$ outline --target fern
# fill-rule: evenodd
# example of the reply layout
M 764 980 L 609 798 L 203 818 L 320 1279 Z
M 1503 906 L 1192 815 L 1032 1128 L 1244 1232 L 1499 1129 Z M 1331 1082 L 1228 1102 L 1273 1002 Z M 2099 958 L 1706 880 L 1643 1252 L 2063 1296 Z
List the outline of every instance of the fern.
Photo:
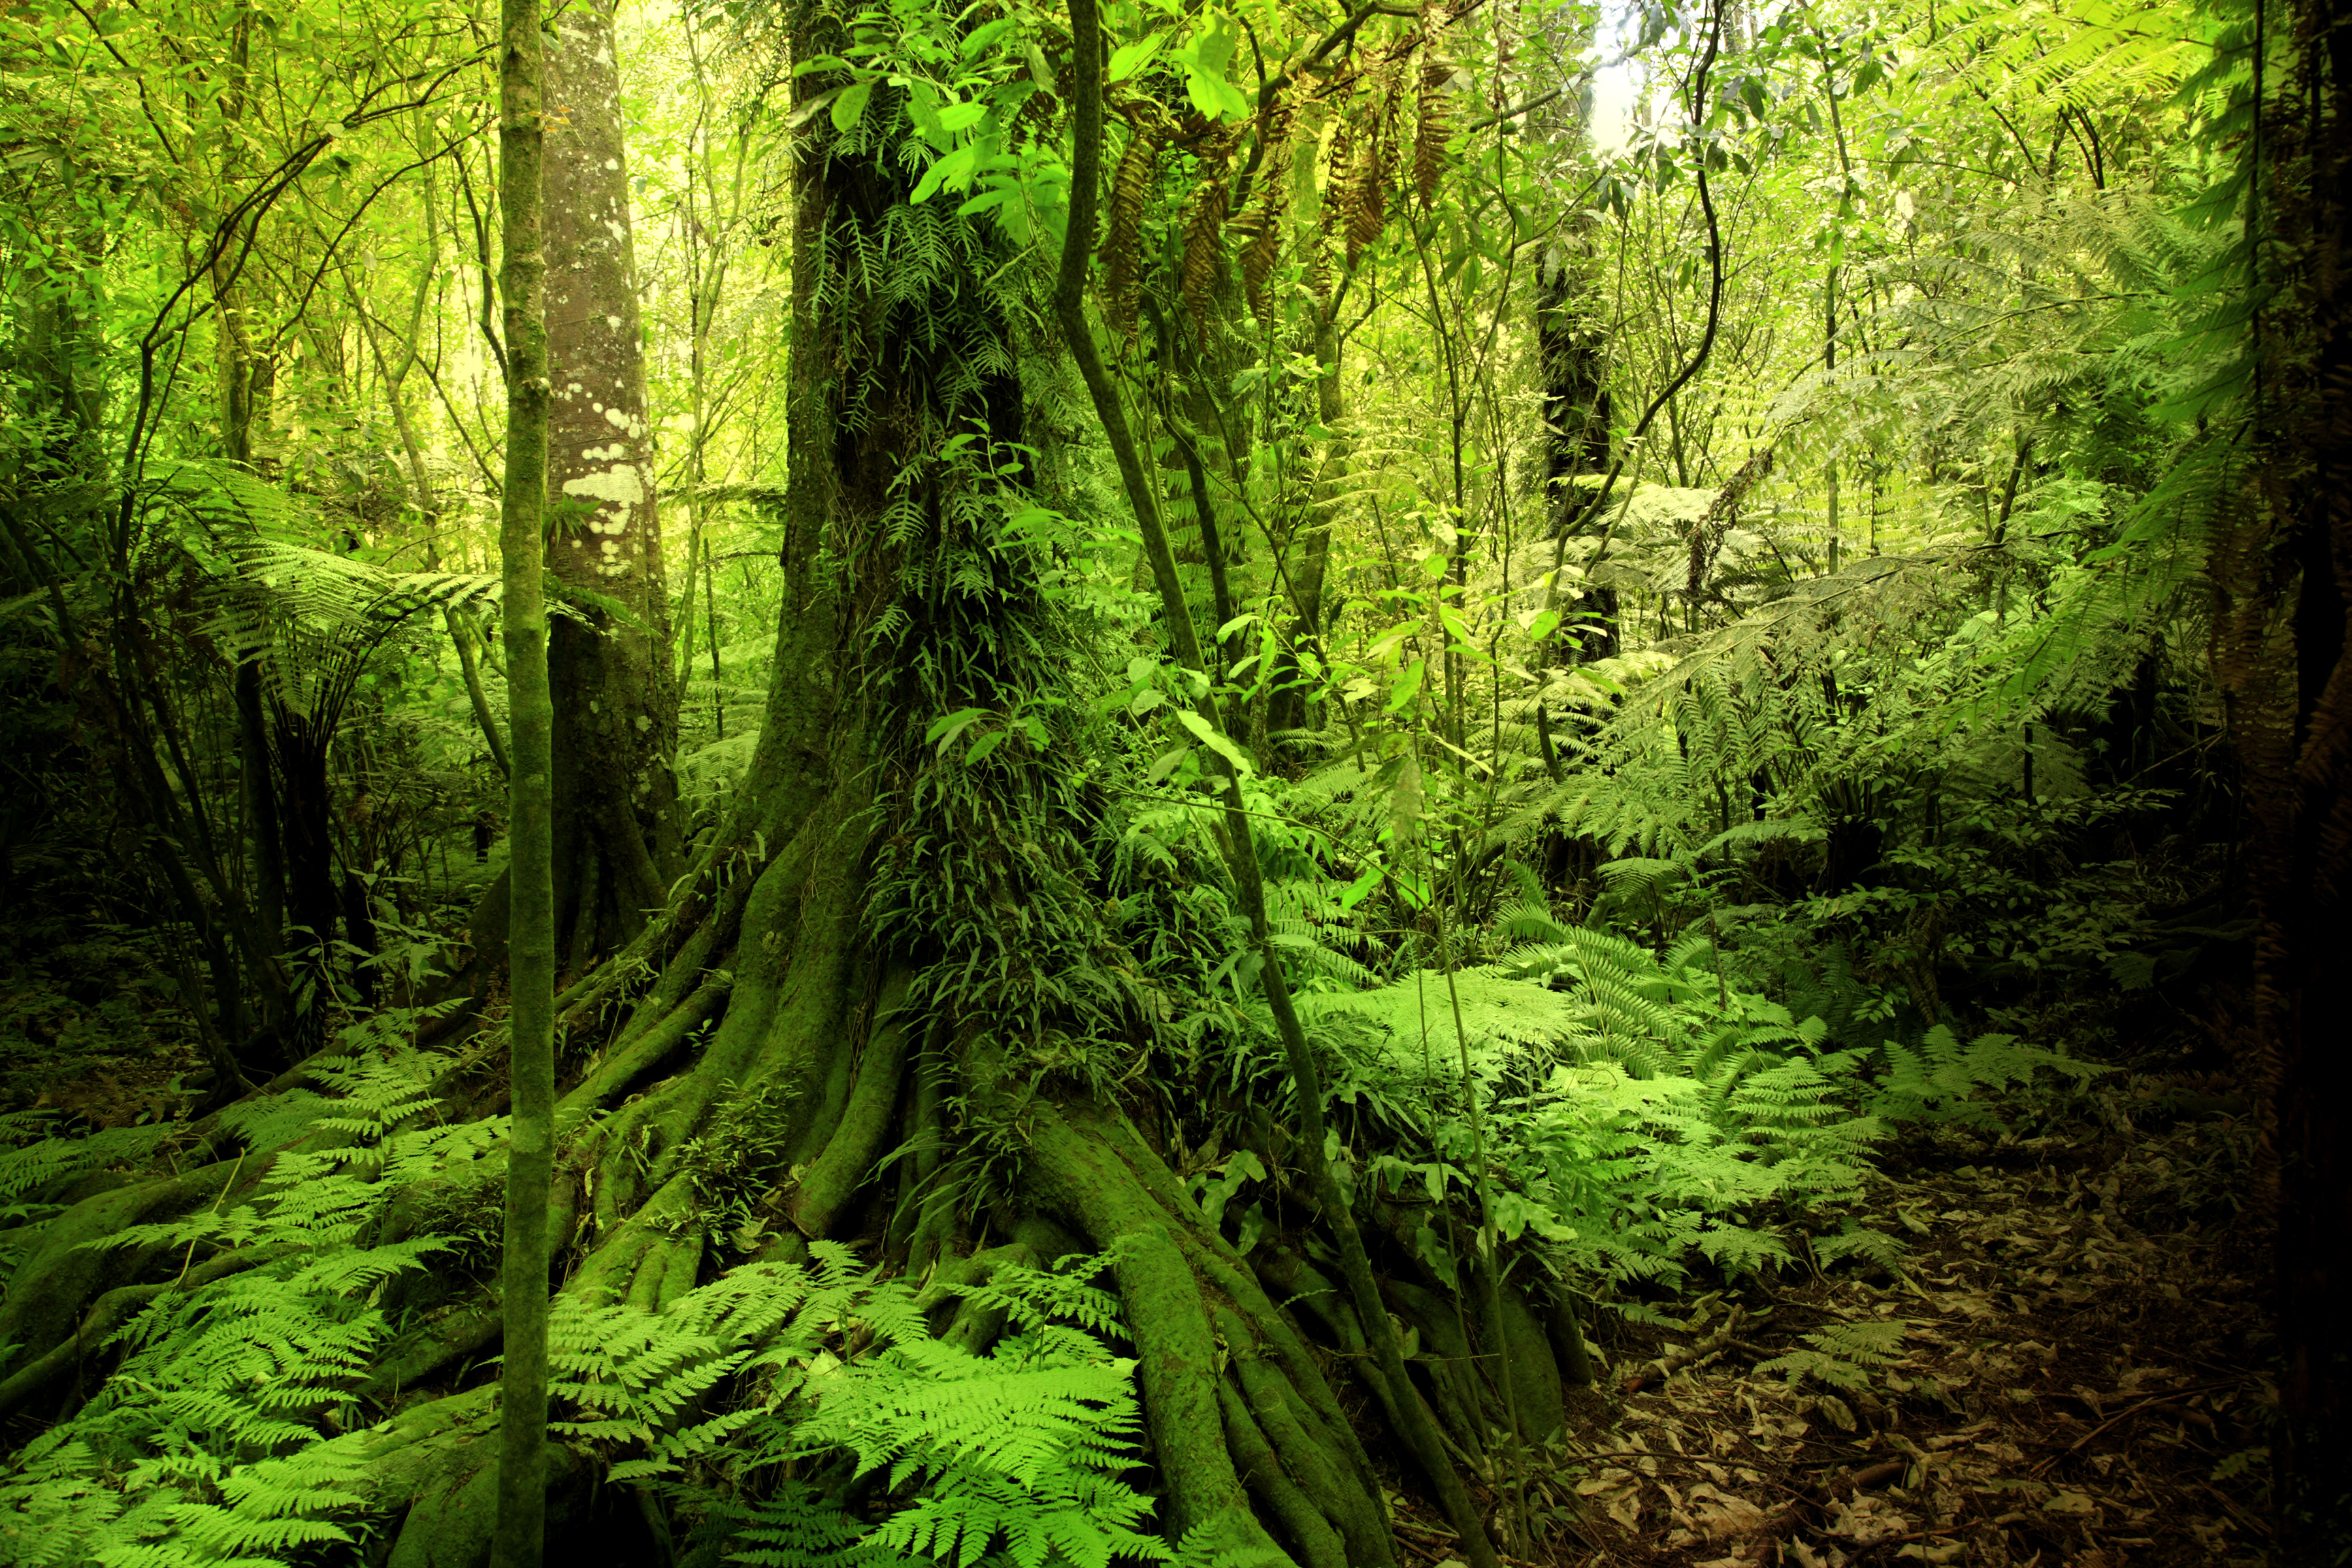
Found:
M 551 1319 L 551 1389 L 564 1410 L 551 1430 L 604 1455 L 610 1480 L 661 1481 L 706 1515 L 706 1531 L 728 1538 L 730 1560 L 774 1568 L 817 1563 L 976 1562 L 996 1551 L 1016 1563 L 1088 1565 L 1167 1559 L 1168 1549 L 1144 1531 L 1152 1505 L 1120 1478 L 1134 1463 L 1140 1427 L 1129 1363 L 1111 1357 L 1103 1340 L 1119 1330 L 1113 1299 L 1083 1281 L 1097 1259 L 1055 1274 L 1006 1268 L 966 1292 L 1006 1311 L 1013 1331 L 983 1357 L 932 1338 L 910 1286 L 861 1270 L 846 1247 L 817 1242 L 807 1268 L 779 1263 L 743 1265 L 658 1313 L 562 1298 Z M 805 1477 L 837 1457 L 851 1480 L 878 1473 L 891 1500 L 866 1518 Z M 717 1492 L 682 1478 L 714 1467 L 725 1478 Z
M 1802 1335 L 1809 1346 L 1759 1363 L 1754 1371 L 1780 1373 L 1792 1384 L 1810 1378 L 1852 1393 L 1868 1387 L 1870 1372 L 1896 1363 L 1907 1326 L 1897 1321 L 1864 1321 L 1835 1325 Z
M 349 1062 L 317 1070 L 346 1097 L 331 1100 L 304 1090 L 290 1110 L 340 1147 L 281 1148 L 253 1201 L 124 1229 L 89 1245 L 158 1248 L 182 1264 L 245 1265 L 194 1289 L 163 1288 L 108 1342 L 123 1359 L 79 1412 L 13 1457 L 0 1484 L 0 1562 L 149 1564 L 253 1564 L 288 1561 L 323 1544 L 352 1542 L 351 1516 L 365 1504 L 365 1465 L 355 1437 L 334 1435 L 354 1424 L 358 1393 L 393 1330 L 377 1303 L 384 1286 L 450 1245 L 436 1236 L 377 1245 L 371 1240 L 386 1202 L 401 1186 L 478 1156 L 504 1124 L 393 1131 L 422 1106 L 428 1062 L 408 1053 L 376 1062 Z M 250 1125 L 268 1125 L 272 1112 L 257 1109 Z
M 15 1148 L 0 1151 L 0 1205 L 58 1190 L 75 1178 L 111 1166 L 143 1167 L 172 1128 L 166 1123 L 107 1129 L 79 1138 L 37 1137 Z M 12 1119 L 22 1132 L 32 1133 L 46 1122 L 25 1117 Z
M 1947 1031 L 1932 1031 L 1919 1045 L 1832 1049 L 1830 1024 L 1753 994 L 1704 931 L 1689 932 L 1663 957 L 1618 933 L 1560 924 L 1539 900 L 1525 897 L 1502 908 L 1496 923 L 1504 935 L 1538 938 L 1455 977 L 1475 1091 L 1483 1101 L 1490 1157 L 1504 1175 L 1496 1207 L 1507 1239 L 1528 1235 L 1549 1247 L 1560 1265 L 1616 1279 L 1678 1277 L 1698 1258 L 1734 1274 L 1793 1258 L 1794 1228 L 1858 1195 L 1870 1176 L 1869 1152 L 1897 1121 L 1988 1115 L 1974 1097 L 2045 1069 L 2080 1078 L 2084 1065 L 1997 1035 L 1963 1046 Z M 1380 1153 L 1370 1162 L 1375 1181 L 1427 1184 L 1432 1201 L 1445 1202 L 1473 1162 L 1445 976 L 1412 973 L 1387 986 L 1301 998 L 1300 1012 L 1339 1057 L 1334 1084 L 1341 1101 L 1372 1110 L 1397 1134 L 1432 1148 L 1434 1161 Z M 1881 1012 L 1854 987 L 1847 961 L 1832 949 L 1813 994 L 1832 999 L 1843 1027 L 1856 1033 Z M 1894 1258 L 1891 1238 L 1851 1226 L 1811 1242 L 1818 1258 Z
M 1947 1026 L 1938 1025 L 1927 1031 L 1916 1049 L 1891 1040 L 1882 1047 L 1886 1068 L 1871 1102 L 1875 1112 L 1894 1119 L 1937 1121 L 1990 1121 L 1990 1113 L 1970 1100 L 1976 1089 L 2025 1081 L 2037 1070 L 2049 1070 L 2079 1084 L 2112 1069 L 2018 1042 L 2013 1036 L 1987 1033 L 1964 1045 Z

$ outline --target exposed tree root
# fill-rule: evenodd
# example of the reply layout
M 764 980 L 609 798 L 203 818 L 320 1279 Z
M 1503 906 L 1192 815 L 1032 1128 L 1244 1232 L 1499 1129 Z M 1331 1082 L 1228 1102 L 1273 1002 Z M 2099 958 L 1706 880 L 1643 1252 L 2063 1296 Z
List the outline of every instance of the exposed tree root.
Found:
M 951 1025 L 908 1005 L 915 970 L 872 953 L 860 934 L 865 819 L 873 784 L 853 769 L 809 810 L 768 810 L 757 819 L 794 829 L 762 866 L 712 850 L 624 956 L 578 981 L 562 1004 L 572 1029 L 606 1034 L 559 1104 L 559 1166 L 548 1218 L 551 1256 L 571 1259 L 563 1290 L 657 1312 L 697 1286 L 709 1246 L 712 1184 L 770 1193 L 768 1206 L 788 1224 L 769 1255 L 804 1258 L 803 1238 L 864 1233 L 929 1287 L 919 1300 L 941 1338 L 982 1354 L 1005 1331 L 1003 1311 L 970 1297 L 995 1270 L 1088 1250 L 1108 1256 L 1136 1354 L 1150 1443 L 1171 1534 L 1200 1531 L 1307 1568 L 1390 1568 L 1398 1562 L 1379 1476 L 1328 1380 L 1332 1367 L 1354 1367 L 1395 1430 L 1394 1389 L 1372 1367 L 1349 1295 L 1279 1242 L 1244 1260 L 1121 1113 L 1097 1100 L 1055 1100 L 952 1060 Z M 494 1395 L 488 1386 L 446 1391 L 499 1344 L 499 1295 L 428 1275 L 402 1281 L 391 1300 L 418 1316 L 383 1352 L 362 1394 L 389 1415 L 370 1438 L 372 1502 L 398 1521 L 385 1562 L 396 1568 L 478 1568 L 488 1551 Z M 0 1333 L 30 1352 L 0 1390 L 0 1412 L 21 1405 L 173 1283 L 180 1258 L 79 1245 L 133 1224 L 253 1196 L 274 1157 L 261 1150 L 89 1197 L 59 1219 L 0 1310 Z M 1458 1456 L 1481 1452 L 1498 1425 L 1496 1391 L 1461 1316 L 1424 1284 L 1391 1279 L 1390 1308 L 1420 1334 L 1416 1377 Z M 961 1089 L 1016 1131 L 1022 1172 L 1015 1209 L 992 1215 L 997 1244 L 967 1256 L 950 1107 Z M 436 1233 L 494 1203 L 506 1161 L 496 1152 L 396 1194 L 373 1239 Z M 1560 1381 L 1538 1310 L 1509 1289 L 1503 1308 L 1515 1399 L 1540 1425 L 1559 1408 Z M 569 1450 L 550 1456 L 557 1487 L 576 1487 L 588 1472 Z M 772 1123 L 755 1152 L 730 1131 L 752 1113 Z M 226 1256 L 185 1273 L 187 1289 L 241 1265 Z M 875 1183 L 877 1163 L 893 1160 L 894 1185 Z M 1381 1215 L 1390 1240 L 1412 1216 Z
M 1334 1560 L 1380 1565 L 1394 1561 L 1369 1462 L 1306 1347 L 1166 1171 L 1123 1121 L 1088 1104 L 1033 1107 L 1028 1183 L 1038 1202 L 1080 1226 L 1092 1245 L 1110 1256 L 1137 1352 L 1145 1409 L 1175 1531 L 1225 1530 L 1263 1541 L 1265 1529 L 1247 1509 L 1245 1494 L 1261 1499 L 1294 1559 L 1315 1567 Z
M 133 1281 L 164 1258 L 166 1249 L 159 1245 L 132 1248 L 97 1245 L 127 1226 L 165 1220 L 253 1191 L 271 1163 L 269 1155 L 218 1162 L 159 1180 L 117 1187 L 87 1198 L 50 1223 L 38 1246 L 21 1263 L 0 1306 L 0 1345 L 19 1345 L 19 1354 L 41 1358 L 77 1334 L 77 1324 L 87 1305 L 104 1293 Z

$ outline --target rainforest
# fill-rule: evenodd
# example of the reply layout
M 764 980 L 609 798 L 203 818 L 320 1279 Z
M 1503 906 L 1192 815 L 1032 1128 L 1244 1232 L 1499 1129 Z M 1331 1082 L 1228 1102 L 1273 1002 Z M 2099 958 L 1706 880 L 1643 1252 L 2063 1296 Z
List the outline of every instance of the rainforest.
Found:
M 2352 10 L 2323 0 L 9 0 L 0 45 L 0 1566 L 908 1568 L 1853 1568 L 2352 1564 L 2352 1193 L 2342 966 L 2352 952 L 2352 330 L 2347 322 Z

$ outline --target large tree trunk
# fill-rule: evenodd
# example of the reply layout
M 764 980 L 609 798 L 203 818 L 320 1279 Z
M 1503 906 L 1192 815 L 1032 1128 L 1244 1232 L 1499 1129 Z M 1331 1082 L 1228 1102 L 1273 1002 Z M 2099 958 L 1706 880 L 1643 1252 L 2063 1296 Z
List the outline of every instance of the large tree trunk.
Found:
M 2249 221 L 2275 236 L 2247 292 L 2270 303 L 2255 324 L 2252 471 L 2239 515 L 2216 542 L 2213 658 L 2245 782 L 2252 890 L 2259 918 L 2251 1057 L 2264 1092 L 2263 1177 L 2274 1197 L 2280 1415 L 2272 1440 L 2279 1564 L 2343 1563 L 2352 1552 L 2352 1348 L 2342 1328 L 2352 1279 L 2352 1158 L 2339 1127 L 2352 1079 L 2336 992 L 2352 931 L 2352 293 L 2345 271 L 2352 149 L 2352 22 L 2340 0 L 2300 0 L 2286 10 L 2294 72 L 2260 111 Z
M 548 329 L 552 395 L 548 490 L 551 510 L 546 557 L 553 593 L 580 614 L 555 619 L 549 649 L 556 717 L 555 780 L 558 947 L 574 971 L 637 932 L 679 868 L 679 830 L 673 768 L 677 707 L 646 402 L 642 337 L 631 237 L 627 172 L 611 0 L 585 0 L 559 13 L 547 55 L 550 119 L 545 173 Z

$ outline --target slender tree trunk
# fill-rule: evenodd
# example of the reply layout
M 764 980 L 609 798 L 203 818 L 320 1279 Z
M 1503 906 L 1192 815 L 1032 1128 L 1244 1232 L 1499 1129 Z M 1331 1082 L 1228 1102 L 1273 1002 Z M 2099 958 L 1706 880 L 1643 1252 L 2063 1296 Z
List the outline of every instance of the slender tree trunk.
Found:
M 1599 308 L 1580 258 L 1552 266 L 1540 278 L 1538 289 L 1538 340 L 1544 376 L 1545 491 L 1553 532 L 1562 529 L 1579 513 L 1581 495 L 1571 482 L 1576 476 L 1606 472 L 1612 461 L 1611 395 L 1607 382 L 1607 342 L 1594 319 Z M 1576 605 L 1601 618 L 1579 627 L 1584 660 L 1610 657 L 1617 651 L 1615 623 L 1619 609 L 1615 590 L 1598 586 L 1580 596 Z
M 503 1289 L 504 1342 L 497 1519 L 492 1548 L 495 1568 L 535 1568 L 541 1559 L 546 1497 L 548 1202 L 553 1150 L 553 1065 L 552 717 L 542 584 L 550 410 L 541 244 L 542 58 L 538 0 L 504 0 L 500 47 L 502 293 L 508 363 L 508 407 L 500 538 L 505 590 L 502 612 L 512 736 L 509 928 L 512 1121 L 504 1229 Z
M 1293 1007 L 1281 956 L 1272 942 L 1253 829 L 1235 775 L 1226 773 L 1224 837 L 1237 891 L 1261 956 L 1263 984 L 1290 1068 L 1313 1193 L 1337 1237 L 1343 1276 L 1378 1367 L 1373 1385 L 1430 1481 L 1475 1568 L 1496 1568 L 1497 1559 L 1437 1430 L 1405 1369 L 1395 1328 L 1381 1300 L 1352 1208 L 1328 1170 L 1320 1070 Z M 1101 155 L 1100 20 L 1095 0 L 1073 0 L 1070 10 L 1075 49 L 1071 208 L 1054 302 L 1055 314 L 1108 440 L 1139 523 L 1178 664 L 1196 672 L 1207 672 L 1152 488 L 1148 481 L 1116 387 L 1103 364 L 1083 307 Z M 1163 1454 L 1181 1452 L 1189 1440 L 1181 1389 L 1154 1390 L 1147 1360 L 1145 1376 L 1147 1411 Z M 1187 1525 L 1212 1527 L 1223 1489 L 1212 1482 Z M 1219 720 L 1212 701 L 1198 703 L 1199 717 L 1213 730 Z M 1129 1301 L 1145 1292 L 1130 1286 Z

